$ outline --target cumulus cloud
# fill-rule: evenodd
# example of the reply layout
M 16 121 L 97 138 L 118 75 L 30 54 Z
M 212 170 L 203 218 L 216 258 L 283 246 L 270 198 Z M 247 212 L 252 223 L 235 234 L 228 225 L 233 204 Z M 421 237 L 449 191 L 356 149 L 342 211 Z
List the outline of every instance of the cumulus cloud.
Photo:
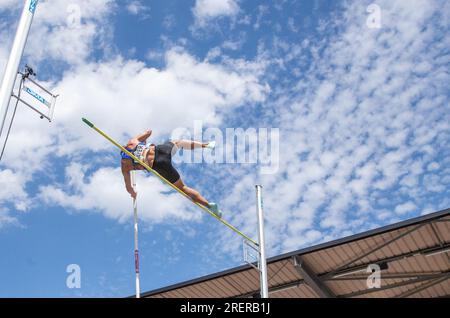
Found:
M 123 204 L 118 204 L 118 192 L 125 193 L 120 177 L 114 179 L 111 175 L 121 175 L 115 170 L 102 169 L 92 172 L 86 182 L 67 185 L 58 183 L 59 174 L 75 181 L 71 173 L 78 168 L 79 174 L 86 171 L 80 166 L 87 161 L 83 154 L 89 153 L 91 163 L 117 162 L 111 154 L 116 152 L 100 138 L 96 138 L 81 122 L 81 117 L 87 117 L 122 141 L 150 126 L 155 132 L 155 140 L 163 141 L 176 127 L 190 127 L 197 118 L 211 124 L 220 121 L 216 113 L 217 108 L 223 109 L 263 98 L 267 87 L 259 83 L 260 72 L 255 72 L 256 63 L 241 61 L 232 62 L 225 65 L 216 65 L 198 60 L 180 48 L 171 49 L 165 54 L 166 66 L 162 69 L 149 68 L 142 62 L 124 59 L 117 55 L 104 58 L 100 63 L 92 59 L 92 52 L 99 48 L 107 55 L 108 45 L 96 47 L 92 44 L 111 26 L 104 20 L 115 10 L 114 2 L 109 0 L 86 0 L 77 2 L 59 1 L 40 1 L 27 46 L 25 59 L 35 65 L 44 65 L 46 60 L 56 64 L 63 62 L 70 66 L 71 72 L 65 73 L 59 81 L 41 83 L 60 94 L 53 124 L 38 120 L 35 113 L 25 107 L 19 107 L 2 165 L 1 181 L 0 204 L 2 208 L 2 222 L 11 223 L 15 219 L 11 211 L 28 210 L 35 196 L 44 203 L 82 211 L 95 209 L 108 217 L 122 220 L 128 216 L 129 209 Z M 170 203 L 176 206 L 173 213 L 169 212 L 168 199 L 157 182 L 145 179 L 141 182 L 144 187 L 156 189 L 155 196 L 147 196 L 141 201 L 150 204 L 145 198 L 153 198 L 161 203 L 145 219 L 161 223 L 164 218 L 197 219 L 195 213 L 179 214 L 187 208 L 176 200 Z M 27 187 L 44 172 L 54 184 L 50 185 L 41 185 L 37 194 L 28 193 Z M 2 34 L 12 43 L 13 25 L 5 25 Z M 5 64 L 8 42 L 0 48 L 0 63 Z M 64 169 L 64 161 L 69 158 L 74 165 L 63 172 L 54 169 Z M 54 168 L 55 162 L 62 162 L 62 167 Z M 103 183 L 112 185 L 101 190 Z M 180 112 L 180 106 L 189 112 Z M 46 44 L 42 46 L 42 39 L 47 39 Z M 79 180 L 85 180 L 78 174 Z
M 64 184 L 49 185 L 40 187 L 39 197 L 47 204 L 59 206 L 80 211 L 99 211 L 109 218 L 124 222 L 133 216 L 131 198 L 124 190 L 124 183 L 120 168 L 102 168 L 95 171 L 92 175 L 88 175 L 86 166 L 74 162 L 66 168 L 66 179 Z M 146 178 L 137 173 L 138 197 L 138 206 L 140 218 L 147 222 L 160 222 L 172 219 L 188 221 L 199 220 L 201 216 L 201 212 L 193 208 L 189 202 L 174 192 L 166 195 L 167 187 L 155 178 Z
M 253 28 L 256 30 L 260 28 L 264 21 L 264 16 L 266 16 L 269 12 L 269 6 L 265 5 L 259 5 L 258 8 L 258 12 L 256 16 L 256 20 L 253 25 Z
M 253 67 L 249 64 L 247 71 L 243 65 L 230 68 L 198 61 L 184 51 L 172 50 L 166 54 L 167 65 L 164 70 L 148 68 L 142 63 L 135 61 L 124 61 L 119 59 L 106 63 L 85 65 L 61 81 L 56 89 L 61 95 L 60 105 L 54 114 L 58 119 L 57 124 L 63 131 L 65 136 L 78 136 L 74 138 L 68 138 L 58 150 L 61 155 L 81 150 L 99 150 L 109 146 L 101 140 L 94 141 L 90 132 L 85 130 L 81 123 L 72 119 L 85 116 L 95 122 L 101 123 L 105 131 L 112 131 L 115 135 L 123 138 L 140 132 L 141 127 L 152 127 L 155 133 L 154 138 L 161 138 L 165 135 L 169 135 L 175 127 L 191 127 L 194 120 L 201 119 L 207 124 L 217 123 L 220 119 L 216 113 L 216 108 L 228 108 L 254 100 L 261 100 L 265 97 L 266 88 L 252 72 Z M 180 112 L 180 107 L 190 110 L 187 112 Z M 105 114 L 108 114 L 108 121 L 104 120 Z M 133 121 L 133 128 L 128 124 Z
M 137 16 L 144 19 L 149 17 L 149 15 L 150 7 L 147 6 L 142 3 L 142 1 L 134 0 L 132 1 L 130 1 L 126 6 L 127 11 L 131 14 Z
M 10 217 L 7 217 L 5 208 L 3 207 L 7 204 L 12 204 L 16 210 L 21 211 L 26 211 L 30 207 L 31 203 L 25 190 L 25 185 L 30 179 L 30 177 L 24 174 L 15 172 L 9 169 L 0 171 L 0 200 L 2 208 L 0 210 L 3 210 L 3 220 L 14 220 Z M 0 219 L 0 224 L 2 223 Z
M 8 54 L 5 48 L 4 47 L 0 47 L 0 69 L 3 70 L 6 68 L 7 58 L 8 60 Z
M 122 142 L 146 128 L 151 127 L 155 133 L 152 137 L 155 142 L 164 141 L 176 127 L 192 127 L 194 120 L 202 119 L 205 124 L 219 124 L 221 119 L 216 111 L 230 109 L 250 102 L 263 100 L 267 92 L 267 87 L 260 82 L 258 62 L 233 61 L 225 65 L 213 64 L 198 60 L 178 47 L 166 53 L 166 65 L 164 69 L 147 68 L 142 62 L 118 58 L 104 63 L 87 63 L 76 68 L 52 86 L 60 95 L 55 113 L 55 120 L 52 124 L 37 120 L 36 115 L 28 109 L 20 109 L 8 144 L 22 145 L 19 147 L 8 147 L 7 152 L 2 164 L 16 171 L 27 171 L 30 175 L 45 171 L 52 171 L 52 160 L 69 160 L 76 163 L 86 162 L 85 154 L 91 157 L 90 161 L 105 164 L 118 162 L 111 154 L 117 155 L 117 151 L 99 136 L 95 136 L 81 121 L 81 117 L 87 117 L 108 133 Z M 117 175 L 119 171 L 105 170 L 98 170 L 85 185 L 76 187 L 48 186 L 41 189 L 40 196 L 47 202 L 78 210 L 84 210 L 96 208 L 107 216 L 121 220 L 128 210 L 117 204 L 118 197 L 114 190 L 124 192 L 123 185 L 118 180 L 114 181 L 107 178 L 108 173 Z M 111 190 L 97 190 L 97 201 L 93 193 L 103 182 L 118 185 Z M 173 217 L 179 214 L 158 214 L 163 208 L 148 218 L 160 222 L 163 217 Z M 155 187 L 153 183 L 145 183 L 151 188 L 163 191 L 160 187 Z M 19 159 L 24 157 L 33 158 L 30 163 Z M 102 202 L 115 202 L 111 206 Z M 69 176 L 71 170 L 67 170 L 65 175 Z M 121 208 L 108 209 L 114 206 Z
M 216 18 L 223 17 L 231 17 L 236 15 L 239 11 L 239 6 L 237 0 L 197 0 L 193 9 L 194 16 L 198 25 L 203 26 L 208 22 Z
M 23 3 L 19 2 L 15 0 L 0 0 L 0 9 L 5 10 L 12 9 L 16 9 L 21 7 L 22 5 L 23 7 Z
M 92 61 L 93 41 L 98 41 L 103 32 L 111 27 L 105 20 L 115 9 L 114 2 L 109 0 L 86 0 L 75 3 L 68 1 L 40 1 L 27 46 L 25 59 L 35 65 L 44 65 L 46 61 L 67 63 L 71 69 L 58 81 L 42 83 L 60 95 L 55 113 L 55 120 L 52 124 L 37 119 L 36 114 L 25 107 L 19 107 L 2 165 L 1 181 L 7 185 L 0 194 L 0 204 L 3 208 L 2 221 L 12 220 L 7 204 L 19 211 L 30 209 L 30 198 L 35 194 L 27 193 L 26 187 L 41 173 L 47 173 L 56 185 L 41 185 L 38 197 L 48 204 L 53 204 L 77 210 L 97 209 L 109 217 L 121 220 L 128 215 L 128 209 L 111 207 L 125 207 L 118 204 L 108 206 L 107 202 L 116 202 L 117 196 L 114 191 L 96 191 L 106 199 L 94 199 L 93 189 L 103 182 L 114 184 L 113 180 L 107 180 L 107 173 L 118 173 L 111 170 L 99 170 L 91 175 L 88 183 L 65 187 L 57 183 L 58 175 L 53 162 L 69 158 L 76 165 L 86 161 L 82 154 L 89 153 L 92 162 L 116 162 L 111 155 L 104 158 L 103 152 L 113 153 L 111 147 L 100 138 L 96 138 L 81 122 L 81 117 L 86 116 L 121 141 L 149 126 L 155 131 L 154 139 L 161 141 L 169 135 L 175 127 L 191 127 L 194 120 L 201 119 L 206 123 L 214 124 L 221 121 L 216 109 L 224 109 L 256 100 L 262 100 L 267 92 L 267 87 L 259 82 L 263 67 L 257 63 L 238 60 L 222 65 L 198 60 L 180 48 L 174 48 L 165 53 L 166 66 L 162 69 L 149 68 L 142 62 L 124 59 L 116 54 L 99 62 Z M 164 218 L 175 218 L 177 214 L 159 214 L 160 206 L 147 219 L 160 221 Z M 13 25 L 5 25 L 1 33 L 12 43 Z M 5 65 L 8 46 L 6 41 L 0 50 L 0 64 Z M 73 167 L 66 170 L 66 177 L 70 178 Z M 108 53 L 108 46 L 100 46 L 104 53 Z M 153 188 L 160 189 L 152 184 L 141 182 Z M 13 4 L 4 2 L 2 9 Z M 180 112 L 180 106 L 189 112 Z M 120 182 L 116 179 L 117 187 L 111 189 L 118 189 Z M 26 162 L 20 158 L 33 158 Z M 43 46 L 42 39 L 49 39 Z
M 278 36 L 258 46 L 259 57 L 253 61 L 222 58 L 220 49 L 202 61 L 180 48 L 171 49 L 163 55 L 166 62 L 164 69 L 149 68 L 143 62 L 116 57 L 94 62 L 83 52 L 95 35 L 87 22 L 76 47 L 66 54 L 50 48 L 50 56 L 72 63 L 73 70 L 51 85 L 61 95 L 52 125 L 36 119 L 32 112 L 22 109 L 9 142 L 24 147 L 9 147 L 2 166 L 6 171 L 4 181 L 18 176 L 16 188 L 18 199 L 28 206 L 25 189 L 30 177 L 48 168 L 54 158 L 72 163 L 64 166 L 65 181 L 56 181 L 50 185 L 41 185 L 38 197 L 46 203 L 80 211 L 99 211 L 108 217 L 122 221 L 130 216 L 128 201 L 117 165 L 117 152 L 83 125 L 79 119 L 84 115 L 121 141 L 145 127 L 153 127 L 155 134 L 152 140 L 161 141 L 177 126 L 191 127 L 193 120 L 201 118 L 208 124 L 227 125 L 222 116 L 247 120 L 261 127 L 281 127 L 280 170 L 276 175 L 262 176 L 258 181 L 251 168 L 231 166 L 210 167 L 202 176 L 212 176 L 221 183 L 214 186 L 225 211 L 233 211 L 225 216 L 244 232 L 254 236 L 256 227 L 253 184 L 260 181 L 264 186 L 267 243 L 272 253 L 289 250 L 376 227 L 424 211 L 435 211 L 449 204 L 450 165 L 448 141 L 448 56 L 449 38 L 441 35 L 442 30 L 448 30 L 448 3 L 443 10 L 441 1 L 417 1 L 412 2 L 382 1 L 383 29 L 368 29 L 365 23 L 367 2 L 347 2 L 335 17 L 321 23 L 314 36 L 301 42 L 284 40 Z M 227 1 L 197 1 L 194 13 L 201 22 L 224 16 L 234 16 L 239 10 L 235 1 Z M 154 200 L 164 204 L 176 204 L 177 210 L 185 211 L 185 204 L 175 197 L 168 198 L 164 188 L 151 178 L 139 180 L 144 205 Z M 194 210 L 182 215 L 160 204 L 154 210 L 144 212 L 148 222 L 163 222 L 166 218 L 198 221 L 198 216 Z M 220 234 L 229 244 L 217 247 L 229 253 L 240 240 L 225 228 Z M 109 11 L 87 18 L 97 27 Z M 10 192 L 0 197 L 2 207 L 8 200 Z M 25 165 L 21 157 L 34 158 Z M 220 63 L 212 63 L 213 57 L 222 59 Z M 228 49 L 239 48 L 230 42 Z M 12 218 L 3 212 L 3 219 Z M 271 91 L 264 81 L 271 83 Z M 267 68 L 266 58 L 272 67 Z
M 267 58 L 272 57 L 273 65 L 267 73 L 274 77 L 272 99 L 264 104 L 263 124 L 281 127 L 280 168 L 279 174 L 261 177 L 264 187 L 268 243 L 274 252 L 286 251 L 320 241 L 325 241 L 393 222 L 417 213 L 426 208 L 434 211 L 447 207 L 449 170 L 441 169 L 448 160 L 448 132 L 450 128 L 448 117 L 448 89 L 445 85 L 450 79 L 446 70 L 449 58 L 444 49 L 450 44 L 449 37 L 442 36 L 442 29 L 448 30 L 450 24 L 443 18 L 449 10 L 442 10 L 440 1 L 391 2 L 382 0 L 383 28 L 376 30 L 367 28 L 365 10 L 367 3 L 347 1 L 341 15 L 335 16 L 318 28 L 316 38 L 298 43 L 289 43 L 277 38 L 270 44 L 261 42 L 260 50 Z M 230 211 L 243 206 L 243 215 L 235 216 L 232 222 L 250 231 L 255 228 L 255 217 L 251 204 L 238 204 L 253 195 L 251 184 L 258 181 L 255 176 L 249 180 L 238 180 L 227 201 Z M 279 81 L 287 71 L 297 79 Z M 296 68 L 303 70 L 295 74 L 289 71 Z
M 115 10 L 115 4 L 114 0 L 84 0 L 75 2 L 67 0 L 41 0 L 38 5 L 25 52 L 25 59 L 30 63 L 36 66 L 43 61 L 62 62 L 72 65 L 81 64 L 89 57 L 96 48 L 100 47 L 106 49 L 109 45 L 107 39 L 110 35 L 110 24 L 106 23 L 106 18 Z M 12 33 L 16 32 L 11 29 Z
M 404 214 L 416 211 L 417 207 L 413 202 L 405 202 L 407 203 L 400 204 L 396 206 L 395 211 L 398 214 Z

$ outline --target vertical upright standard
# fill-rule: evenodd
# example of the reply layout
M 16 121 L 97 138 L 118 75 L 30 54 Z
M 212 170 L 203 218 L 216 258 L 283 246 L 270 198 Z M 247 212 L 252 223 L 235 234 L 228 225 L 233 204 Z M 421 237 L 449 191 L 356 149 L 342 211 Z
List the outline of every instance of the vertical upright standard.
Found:
M 134 244 L 135 248 L 134 249 L 135 263 L 136 283 L 135 281 L 136 287 L 136 298 L 140 298 L 140 287 L 139 266 L 139 260 L 138 239 L 138 225 L 137 204 L 137 197 L 133 199 L 134 219 Z M 134 191 L 136 192 L 137 188 L 136 186 L 135 171 L 131 171 L 131 179 Z
M 0 135 L 3 130 L 13 89 L 18 70 L 19 70 L 20 63 L 31 26 L 38 0 L 26 0 L 25 4 L 18 27 L 7 64 L 0 89 Z
M 265 248 L 264 225 L 263 205 L 262 198 L 262 185 L 256 185 L 257 214 L 258 223 L 259 253 L 260 260 L 259 261 L 260 269 L 259 267 L 260 274 L 261 294 L 261 298 L 268 298 L 268 285 L 267 270 L 267 266 Z

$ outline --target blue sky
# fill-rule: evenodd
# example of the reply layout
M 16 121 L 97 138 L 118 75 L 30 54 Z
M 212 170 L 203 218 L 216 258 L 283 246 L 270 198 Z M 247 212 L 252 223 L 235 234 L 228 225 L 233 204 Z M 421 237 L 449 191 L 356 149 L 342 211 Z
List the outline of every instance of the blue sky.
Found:
M 0 170 L 0 297 L 120 297 L 134 294 L 134 273 L 132 207 L 120 174 L 117 150 L 83 125 L 80 118 L 85 116 L 121 142 L 148 128 L 153 128 L 152 142 L 166 141 L 179 126 L 192 130 L 195 121 L 202 120 L 205 128 L 279 128 L 279 169 L 273 174 L 260 174 L 258 164 L 176 164 L 186 182 L 223 207 L 226 219 L 252 237 L 256 236 L 254 184 L 259 181 L 264 187 L 267 244 L 270 256 L 350 235 L 449 207 L 450 162 L 449 157 L 449 125 L 450 6 L 447 1 L 377 1 L 382 28 L 369 28 L 367 8 L 373 1 L 302 1 L 186 0 L 152 1 L 110 0 L 58 1 L 39 2 L 23 61 L 36 67 L 39 79 L 60 95 L 53 124 L 41 120 L 27 108 L 20 107 Z M 242 265 L 240 238 L 152 177 L 142 174 L 138 180 L 140 224 L 141 287 L 145 291 Z M 4 69 L 21 9 L 21 2 L 0 0 L 0 70 Z M 66 266 L 78 263 L 82 273 L 80 290 L 66 288 Z

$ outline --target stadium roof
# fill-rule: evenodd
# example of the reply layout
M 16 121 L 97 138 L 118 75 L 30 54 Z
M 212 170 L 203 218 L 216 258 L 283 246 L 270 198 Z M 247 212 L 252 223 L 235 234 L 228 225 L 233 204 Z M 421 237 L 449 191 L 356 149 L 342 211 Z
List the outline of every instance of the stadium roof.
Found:
M 361 297 L 448 297 L 450 293 L 450 208 L 438 212 L 348 237 L 274 257 L 268 260 L 269 296 L 273 298 Z M 141 297 L 154 298 L 242 298 L 259 297 L 259 273 L 251 265 L 245 265 L 222 272 L 144 293 Z M 370 274 L 367 270 L 370 264 L 377 264 L 381 269 L 381 287 L 369 289 L 366 284 Z

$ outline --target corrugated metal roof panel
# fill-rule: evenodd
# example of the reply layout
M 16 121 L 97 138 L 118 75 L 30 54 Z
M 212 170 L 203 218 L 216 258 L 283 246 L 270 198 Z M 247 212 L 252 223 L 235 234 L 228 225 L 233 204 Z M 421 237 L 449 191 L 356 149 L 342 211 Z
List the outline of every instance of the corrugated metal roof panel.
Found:
M 327 286 L 336 296 L 373 297 L 438 297 L 450 295 L 450 256 L 448 250 L 450 243 L 450 209 L 429 216 L 412 220 L 356 236 L 321 245 L 316 248 L 310 248 L 272 258 L 268 262 L 269 287 L 273 290 L 270 297 L 319 297 L 308 284 L 298 282 L 303 279 L 295 267 L 292 259 L 293 255 L 301 255 L 302 259 L 316 275 L 323 285 Z M 147 297 L 249 297 L 259 291 L 259 273 L 250 266 L 241 266 L 239 268 L 200 279 L 144 294 Z M 388 259 L 388 268 L 381 272 L 382 289 L 368 289 L 366 280 L 369 274 L 365 271 L 368 264 L 379 263 Z M 429 253 L 441 252 L 430 257 L 420 253 Z M 336 274 L 345 275 L 342 279 L 333 278 Z

